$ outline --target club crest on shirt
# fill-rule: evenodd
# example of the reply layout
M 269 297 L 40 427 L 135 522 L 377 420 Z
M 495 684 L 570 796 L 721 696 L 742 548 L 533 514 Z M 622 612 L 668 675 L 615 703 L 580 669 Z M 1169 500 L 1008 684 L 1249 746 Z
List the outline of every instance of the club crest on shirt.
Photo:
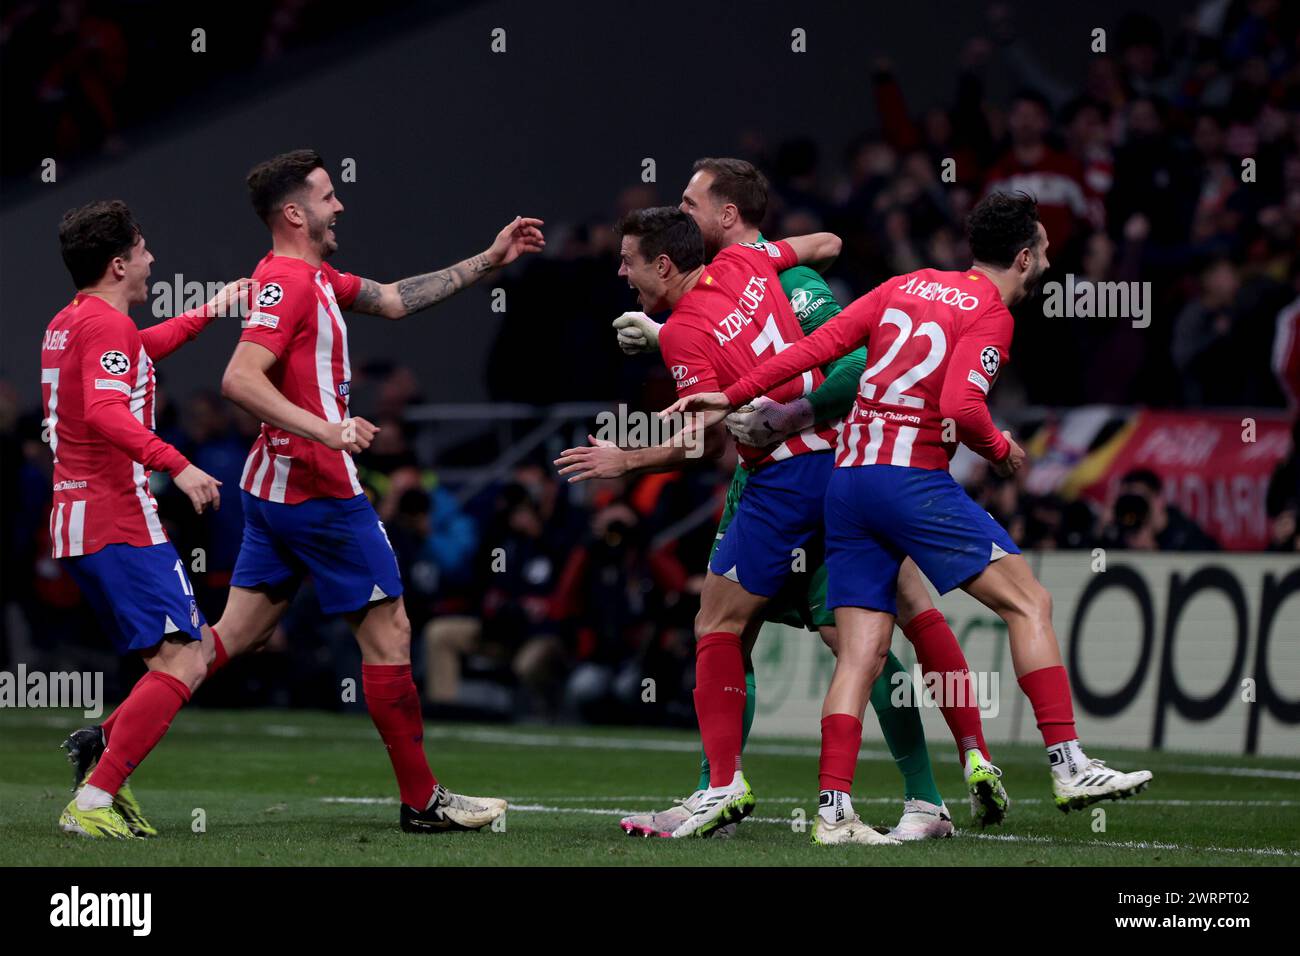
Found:
M 1000 352 L 996 347 L 988 346 L 983 349 L 980 356 L 981 364 L 986 374 L 991 377 L 996 374 L 1000 366 Z
M 122 375 L 130 370 L 130 361 L 124 353 L 118 350 L 110 350 L 103 353 L 99 360 L 102 368 L 111 375 Z
M 266 308 L 273 307 L 281 301 L 283 297 L 283 288 L 277 283 L 271 282 L 262 287 L 257 296 L 257 304 L 262 307 Z

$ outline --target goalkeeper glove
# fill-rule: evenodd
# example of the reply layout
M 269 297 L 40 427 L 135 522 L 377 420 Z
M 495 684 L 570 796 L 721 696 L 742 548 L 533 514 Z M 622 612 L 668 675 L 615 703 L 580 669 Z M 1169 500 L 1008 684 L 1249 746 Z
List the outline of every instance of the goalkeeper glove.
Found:
M 632 355 L 645 352 L 659 351 L 658 337 L 661 324 L 657 323 L 641 312 L 626 312 L 613 321 L 613 326 L 617 331 L 618 345 L 625 354 Z
M 728 430 L 739 442 L 760 448 L 775 444 L 802 431 L 814 423 L 813 405 L 805 397 L 786 403 L 779 403 L 765 397 L 760 396 L 747 406 L 728 415 L 725 421 Z

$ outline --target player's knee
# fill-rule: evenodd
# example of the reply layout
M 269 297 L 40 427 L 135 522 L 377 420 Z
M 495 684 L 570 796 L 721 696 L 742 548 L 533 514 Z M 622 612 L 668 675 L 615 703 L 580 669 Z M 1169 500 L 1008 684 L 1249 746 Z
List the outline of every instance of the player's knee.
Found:
M 409 660 L 412 629 L 409 618 L 401 605 L 395 607 L 386 625 L 383 642 L 385 652 L 392 657 Z
M 1041 621 L 1051 622 L 1053 613 L 1053 600 L 1049 591 L 1040 583 L 1035 581 L 1030 590 L 1030 601 L 1033 616 Z
M 1006 603 L 1001 613 L 1003 617 L 1012 615 L 1035 622 L 1051 621 L 1053 604 L 1050 592 L 1037 581 L 1031 581 L 1027 585 L 1018 588 Z
M 696 615 L 694 621 L 694 629 L 695 637 L 697 641 L 706 635 L 716 630 L 712 616 L 706 617 L 705 609 L 701 609 Z
M 166 664 L 162 670 L 186 685 L 191 694 L 202 684 L 214 656 L 210 648 L 196 641 L 192 646 L 192 650 L 188 647 L 184 652 L 174 655 Z

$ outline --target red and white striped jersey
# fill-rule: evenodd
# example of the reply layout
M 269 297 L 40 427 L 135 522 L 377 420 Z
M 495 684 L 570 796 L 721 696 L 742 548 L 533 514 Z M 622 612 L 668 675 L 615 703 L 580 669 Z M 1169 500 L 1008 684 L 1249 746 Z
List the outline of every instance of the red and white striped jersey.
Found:
M 993 423 L 987 407 L 987 395 L 1003 364 L 1010 359 L 1013 319 L 990 280 L 975 272 L 949 272 L 925 269 L 892 278 L 853 303 L 809 336 L 723 391 L 734 406 L 867 343 L 869 364 L 862 374 L 856 403 L 842 424 L 836 450 L 836 467 L 882 464 L 946 470 L 959 441 L 990 461 L 1004 459 L 1010 444 Z
M 348 417 L 351 370 L 346 326 L 339 309 L 352 305 L 362 281 L 354 275 L 339 272 L 327 263 L 315 266 L 302 259 L 267 253 L 253 273 L 257 292 L 252 312 L 244 323 L 240 341 L 253 342 L 271 351 L 277 358 L 267 374 L 272 384 L 292 403 L 330 422 L 340 422 Z M 292 504 L 315 498 L 351 498 L 363 492 L 350 454 L 264 423 L 247 459 L 240 484 L 242 489 L 264 500 Z
M 164 357 L 200 331 L 210 320 L 191 312 L 141 331 L 128 316 L 96 296 L 79 294 L 49 323 L 42 344 L 42 389 L 46 428 L 54 462 L 52 506 L 49 521 L 54 558 L 88 555 L 114 543 L 148 546 L 168 541 L 148 486 L 150 470 L 163 470 L 174 477 L 190 465 L 183 455 L 153 432 L 155 382 L 152 359 Z
M 767 357 L 779 354 L 805 336 L 781 287 L 779 272 L 799 264 L 788 242 L 735 243 L 721 250 L 707 266 L 695 286 L 680 299 L 659 335 L 660 353 L 676 383 L 678 398 L 704 391 L 719 391 L 755 368 Z M 775 445 L 760 448 L 736 442 L 743 464 L 749 471 L 799 454 L 832 450 L 836 439 L 835 424 L 814 425 Z M 787 402 L 812 392 L 825 378 L 819 368 L 813 368 L 791 383 L 763 392 L 774 401 Z

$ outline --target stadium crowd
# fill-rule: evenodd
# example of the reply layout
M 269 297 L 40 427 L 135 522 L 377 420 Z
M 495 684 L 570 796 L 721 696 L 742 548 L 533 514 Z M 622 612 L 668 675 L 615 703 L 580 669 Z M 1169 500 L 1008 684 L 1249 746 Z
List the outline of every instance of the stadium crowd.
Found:
M 1093 57 L 1083 89 L 1065 88 L 1017 34 L 1007 9 L 991 8 L 988 36 L 970 39 L 949 104 L 916 110 L 888 61 L 873 67 L 878 123 L 835 158 L 809 138 L 772 143 L 755 130 L 734 151 L 764 168 L 774 188 L 766 233 L 775 237 L 828 229 L 844 237 L 844 252 L 828 277 L 842 305 L 891 275 L 926 265 L 959 269 L 969 261 L 960 225 L 973 202 L 989 189 L 1023 189 L 1036 195 L 1051 239 L 1052 280 L 1150 282 L 1152 323 L 1143 329 L 1124 318 L 1049 318 L 1021 313 L 1013 361 L 992 400 L 995 417 L 1028 408 L 1097 404 L 1294 409 L 1300 390 L 1300 35 L 1300 10 L 1273 0 L 1201 3 L 1171 35 L 1143 14 L 1128 17 L 1111 31 L 1111 52 Z M 440 479 L 440 466 L 484 463 L 480 449 L 424 457 L 406 412 L 420 397 L 413 370 L 380 362 L 356 376 L 354 407 L 384 429 L 357 465 L 400 559 L 424 700 L 436 712 L 628 721 L 650 678 L 668 715 L 691 724 L 692 619 L 733 456 L 695 471 L 570 487 L 555 476 L 551 454 L 586 435 L 581 422 L 468 500 Z M 600 398 L 647 410 L 666 407 L 674 390 L 657 356 L 621 357 L 608 321 L 630 306 L 610 223 L 625 209 L 676 200 L 667 175 L 662 185 L 631 187 L 607 213 L 584 222 L 548 223 L 549 252 L 504 279 L 511 303 L 485 373 L 493 400 L 544 404 Z M 1 663 L 21 658 L 49 669 L 90 666 L 117 673 L 72 583 L 49 556 L 50 462 L 35 401 L 0 382 L 4 512 Z M 170 405 L 162 369 L 158 432 L 225 485 L 222 510 L 198 517 L 164 476 L 154 476 L 159 505 L 209 620 L 218 619 L 240 540 L 239 477 L 257 424 L 213 392 Z M 1105 509 L 1026 492 L 1024 472 L 1010 480 L 976 470 L 969 491 L 1024 547 L 1204 550 L 1217 543 L 1164 497 L 1160 474 L 1128 473 Z M 321 617 L 307 583 L 266 652 L 236 661 L 204 692 L 201 702 L 339 707 L 339 681 L 358 672 L 358 655 L 344 622 Z M 1293 451 L 1270 489 L 1271 548 L 1297 550 L 1300 474 Z M 583 289 L 584 308 L 552 314 L 557 290 Z M 996 67 L 1016 90 L 1008 99 L 991 94 Z M 947 159 L 956 181 L 942 179 Z

